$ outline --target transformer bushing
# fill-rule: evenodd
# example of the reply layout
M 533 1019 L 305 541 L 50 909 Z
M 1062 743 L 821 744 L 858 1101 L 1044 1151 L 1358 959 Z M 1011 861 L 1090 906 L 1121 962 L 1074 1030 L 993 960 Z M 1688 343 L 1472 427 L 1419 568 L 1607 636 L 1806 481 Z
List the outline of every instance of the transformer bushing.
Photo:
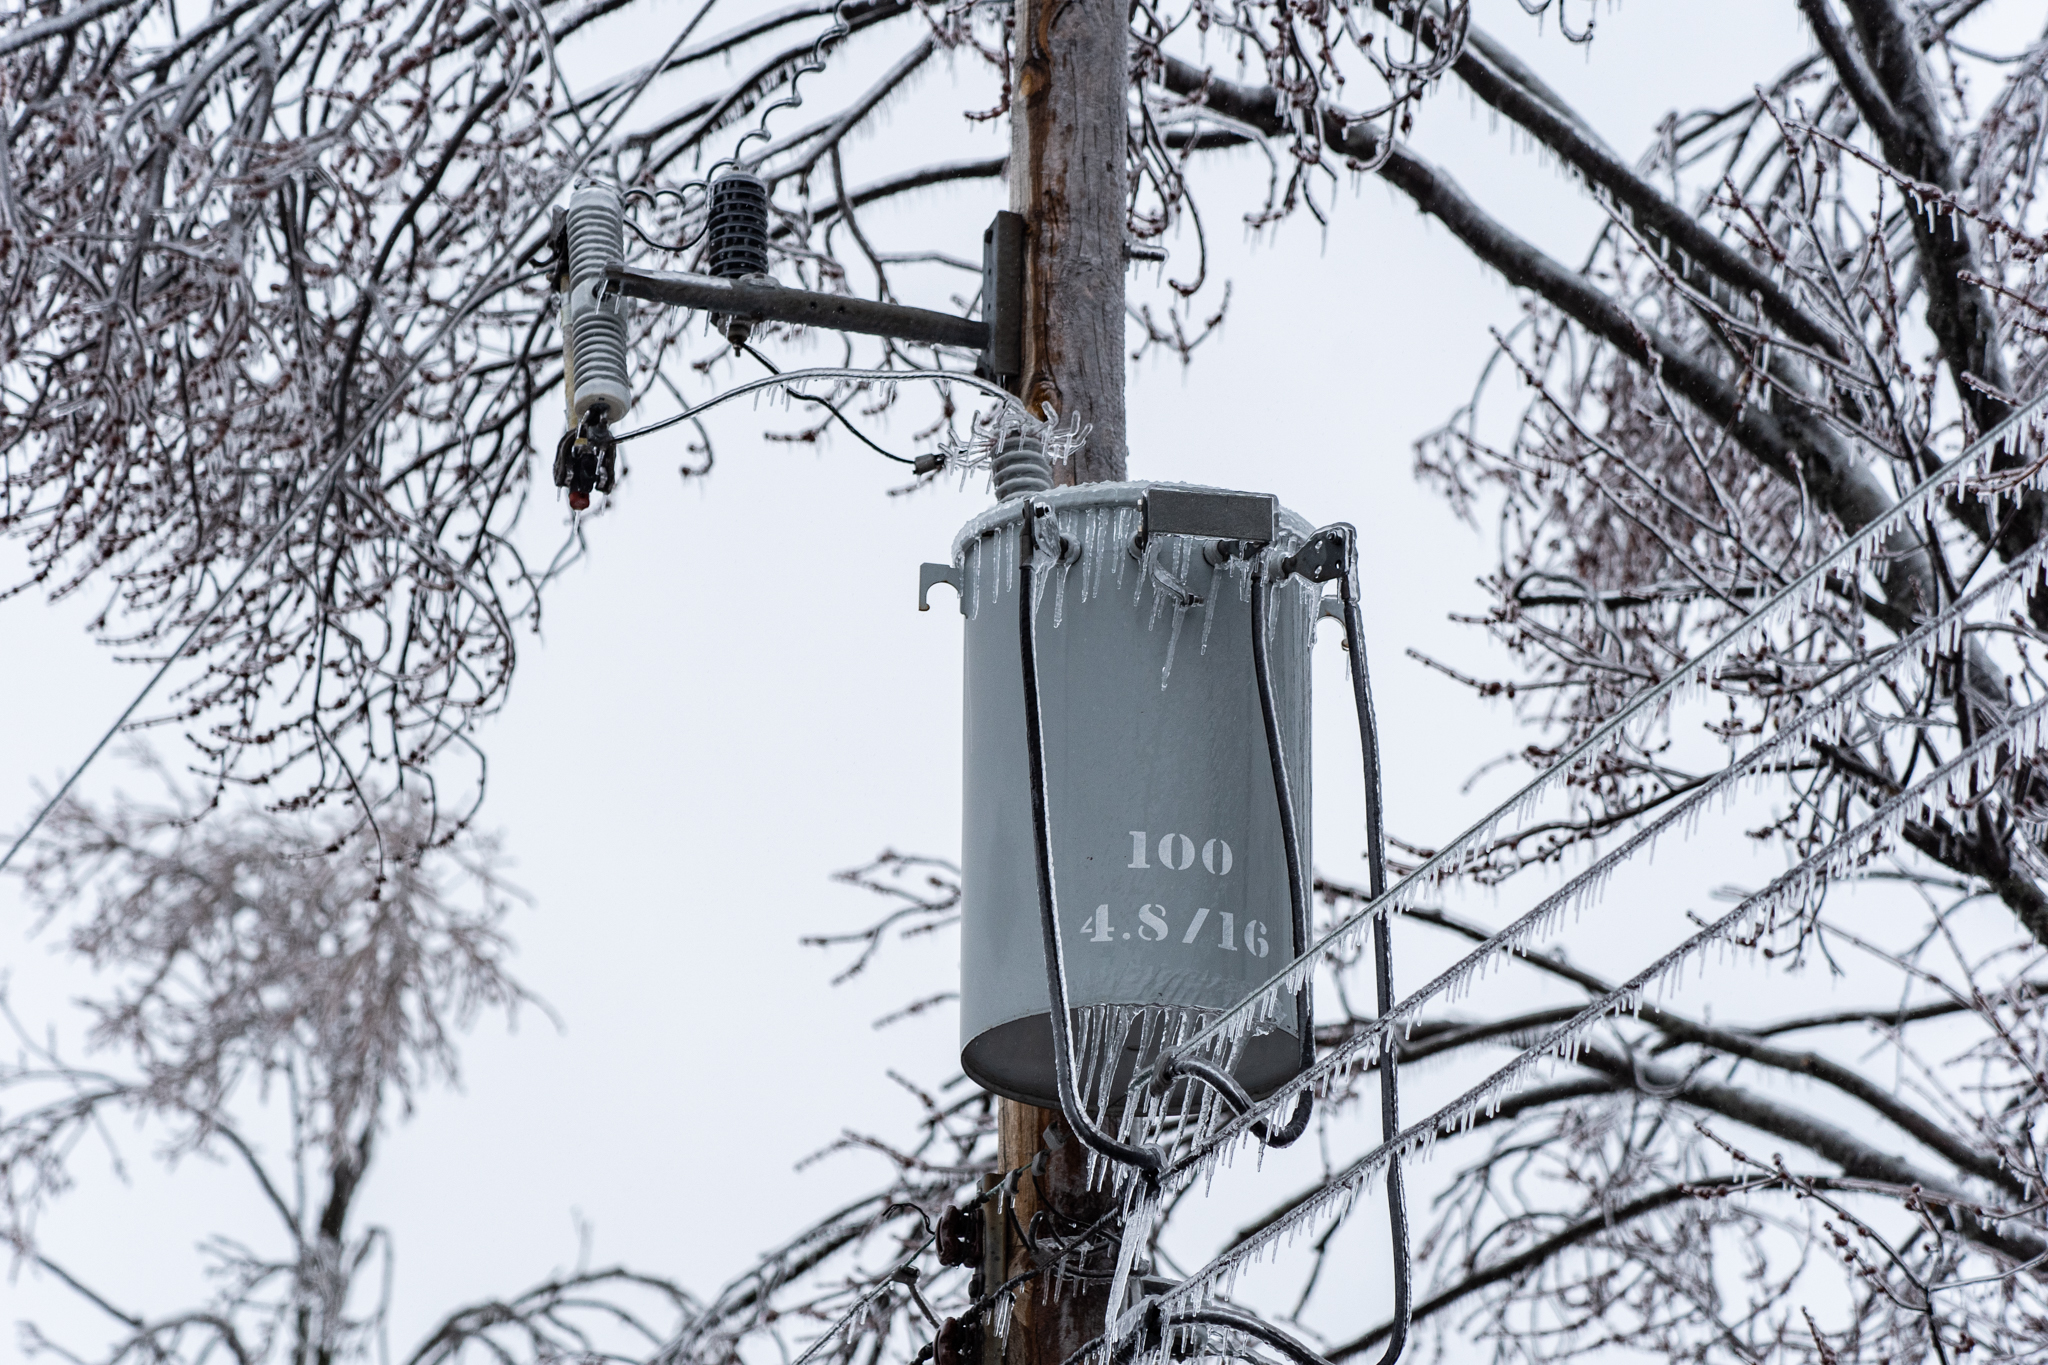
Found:
M 1045 450 L 1044 436 L 1036 430 L 1013 428 L 1002 432 L 992 456 L 991 471 L 994 495 L 1000 501 L 1027 494 L 1047 491 L 1053 487 L 1053 471 Z

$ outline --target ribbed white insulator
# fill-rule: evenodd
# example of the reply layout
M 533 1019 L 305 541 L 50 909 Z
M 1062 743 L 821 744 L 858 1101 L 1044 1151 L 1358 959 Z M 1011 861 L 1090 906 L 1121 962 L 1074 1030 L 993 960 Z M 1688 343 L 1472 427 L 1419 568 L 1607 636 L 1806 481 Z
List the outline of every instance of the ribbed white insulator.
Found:
M 620 421 L 631 408 L 631 389 L 628 379 L 627 346 L 627 321 L 616 299 L 590 304 L 576 313 L 573 324 L 575 356 L 575 394 L 571 409 L 573 420 L 580 422 L 593 405 L 603 405 L 606 423 Z
M 588 183 L 578 189 L 571 198 L 567 217 L 570 265 L 570 282 L 572 287 L 600 279 L 606 266 L 623 263 L 624 230 L 622 197 L 616 186 L 600 183 Z
M 570 278 L 568 308 L 574 391 L 570 407 L 572 422 L 578 422 L 596 405 L 608 423 L 622 419 L 632 406 L 629 378 L 626 303 L 622 298 L 601 296 L 605 267 L 623 262 L 624 231 L 622 198 L 616 186 L 588 182 L 573 194 L 567 214 Z

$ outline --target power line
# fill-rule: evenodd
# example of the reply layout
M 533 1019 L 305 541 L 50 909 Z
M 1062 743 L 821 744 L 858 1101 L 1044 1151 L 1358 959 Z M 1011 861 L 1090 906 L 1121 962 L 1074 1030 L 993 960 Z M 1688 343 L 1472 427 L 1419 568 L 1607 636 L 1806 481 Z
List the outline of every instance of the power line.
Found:
M 1182 1044 L 1189 1054 L 1214 1042 L 1272 993 L 1288 991 L 1290 978 L 1306 971 L 1366 921 L 1389 910 L 1407 890 L 1454 870 L 1459 855 L 1476 845 L 1520 808 L 1534 800 L 1621 734 L 1629 723 L 1694 684 L 1780 612 L 1823 591 L 1829 575 L 1857 565 L 1876 541 L 1917 517 L 1967 471 L 1967 467 L 2012 432 L 2048 408 L 2048 390 L 2023 405 L 1858 530 L 1669 675 L 1637 694 L 1631 701 L 1517 791 L 1420 864 L 1389 891 L 1326 931 L 1316 942 Z
M 1807 857 L 1630 978 L 1594 998 L 1573 1017 L 1524 1048 L 1500 1068 L 1448 1104 L 1392 1136 L 1328 1178 L 1314 1192 L 1283 1215 L 1227 1248 L 1161 1297 L 1172 1301 L 1202 1291 L 1203 1287 L 1256 1257 L 1405 1151 L 1427 1146 L 1437 1136 L 1453 1130 L 1467 1117 L 1500 1097 L 1528 1068 L 1545 1057 L 1565 1055 L 1576 1038 L 1608 1015 L 1624 1011 L 1707 944 L 1739 931 L 1784 898 L 1798 895 L 1815 881 L 1828 878 L 1845 851 L 1868 847 L 1916 806 L 1938 798 L 2026 727 L 2038 738 L 2044 720 L 2048 720 L 2048 700 L 2037 701 L 1986 727 L 1980 738 L 1918 782 L 1888 799 L 1854 830 Z M 1202 1166 L 1269 1108 L 1328 1073 L 1328 1058 L 1310 1075 L 1298 1076 L 1206 1140 L 1201 1148 L 1179 1161 L 1170 1175 L 1192 1183 Z
M 830 401 L 820 397 L 792 390 L 792 396 L 822 406 L 854 436 L 882 456 L 898 463 L 915 465 L 916 461 L 893 453 L 880 446 L 857 427 Z M 750 344 L 743 343 L 740 348 L 775 375 L 781 375 L 782 371 Z

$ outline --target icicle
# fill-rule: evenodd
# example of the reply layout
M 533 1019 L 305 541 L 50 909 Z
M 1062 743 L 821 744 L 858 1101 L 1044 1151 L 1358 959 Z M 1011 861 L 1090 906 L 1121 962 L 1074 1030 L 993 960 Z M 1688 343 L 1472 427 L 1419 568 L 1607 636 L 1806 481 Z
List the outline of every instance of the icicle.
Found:
M 1053 626 L 1056 630 L 1062 626 L 1067 583 L 1073 563 L 1073 556 L 1063 554 L 1058 563 L 1054 607 L 1052 621 Z
M 970 586 L 970 596 L 969 619 L 973 620 L 979 615 L 984 537 L 976 537 L 968 547 L 968 567 Z
M 1132 1182 L 1133 1194 L 1127 1203 L 1116 1263 L 1111 1284 L 1105 1328 L 1106 1340 L 1118 1340 L 1119 1320 L 1127 1293 L 1132 1262 L 1139 1248 L 1149 1244 L 1152 1225 L 1157 1209 L 1157 1194 L 1155 1188 L 1144 1182 Z
M 1189 606 L 1185 603 L 1177 603 L 1174 608 L 1174 614 L 1164 664 L 1161 671 L 1160 686 L 1162 691 L 1166 690 L 1171 674 L 1178 642 Z M 1206 626 L 1204 634 L 1206 642 Z

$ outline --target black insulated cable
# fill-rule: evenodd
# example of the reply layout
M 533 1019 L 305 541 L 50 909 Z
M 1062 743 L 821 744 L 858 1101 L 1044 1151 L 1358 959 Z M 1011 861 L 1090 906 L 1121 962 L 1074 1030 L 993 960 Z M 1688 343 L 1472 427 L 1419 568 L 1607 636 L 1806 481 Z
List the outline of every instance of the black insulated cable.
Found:
M 1077 1093 L 1063 947 L 1057 915 L 1046 784 L 1043 733 L 1037 665 L 1037 639 L 1033 586 L 1038 517 L 1052 518 L 1052 508 L 1035 498 L 1024 508 L 1019 527 L 1019 642 L 1038 895 L 1058 1097 L 1063 1117 L 1081 1141 L 1100 1156 L 1141 1171 L 1153 1183 L 1165 1170 L 1164 1155 L 1155 1147 L 1125 1144 L 1098 1129 L 1085 1113 Z M 1062 545 L 1055 523 L 1050 544 Z
M 1352 686 L 1360 734 L 1365 786 L 1369 893 L 1375 902 L 1386 894 L 1387 881 L 1381 757 L 1363 627 L 1362 587 L 1357 560 L 1357 531 L 1351 524 L 1341 523 L 1320 533 L 1337 535 L 1342 545 L 1340 588 Z M 1412 1317 L 1412 1270 L 1402 1162 L 1398 1153 L 1391 1156 L 1387 1168 L 1387 1190 L 1394 1269 L 1395 1311 L 1388 1346 L 1376 1365 L 1395 1365 L 1404 1351 Z M 1390 923 L 1384 914 L 1375 922 L 1374 947 L 1376 990 L 1379 1014 L 1384 1018 L 1395 1006 Z M 1400 1132 L 1397 1067 L 1394 1043 L 1389 1039 L 1380 1058 L 1381 1112 L 1383 1141 Z
M 912 465 L 918 464 L 916 460 L 895 454 L 882 447 L 860 430 L 829 400 L 792 388 L 786 391 L 793 397 L 822 406 L 854 436 L 883 457 L 895 462 Z M 782 371 L 751 345 L 743 341 L 739 347 L 763 366 L 773 375 L 780 376 Z
M 1291 957 L 1306 951 L 1310 941 L 1308 898 L 1299 831 L 1273 688 L 1267 639 L 1270 604 L 1270 589 L 1262 546 L 1251 561 L 1251 618 L 1253 662 L 1284 847 L 1294 944 Z M 1275 1132 L 1261 1121 L 1253 1129 L 1266 1145 L 1284 1149 L 1305 1133 L 1314 1105 L 1312 1092 L 1305 1087 L 1298 1094 L 1295 1109 L 1285 1127 Z M 1311 987 L 1306 981 L 1295 995 L 1301 1069 L 1306 1072 L 1315 1062 Z

